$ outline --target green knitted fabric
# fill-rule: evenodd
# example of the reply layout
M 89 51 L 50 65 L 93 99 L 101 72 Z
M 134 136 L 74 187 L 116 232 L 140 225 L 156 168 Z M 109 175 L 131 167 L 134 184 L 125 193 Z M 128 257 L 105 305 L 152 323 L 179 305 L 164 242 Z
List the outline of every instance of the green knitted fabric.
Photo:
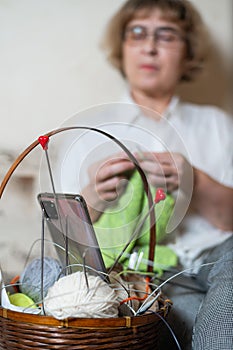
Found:
M 122 250 L 127 242 L 129 241 L 136 228 L 149 210 L 147 198 L 139 172 L 134 172 L 128 184 L 125 192 L 120 198 L 116 205 L 108 208 L 100 218 L 94 225 L 95 230 L 97 237 L 103 256 L 106 266 L 110 267 Z M 156 223 L 156 239 L 157 243 L 161 242 L 166 236 L 166 227 L 173 210 L 174 204 L 174 200 L 171 195 L 167 195 L 165 200 L 155 205 Z M 133 250 L 136 247 L 143 251 L 143 260 L 148 259 L 149 241 L 149 217 L 140 231 L 139 236 L 132 241 L 125 252 L 120 261 L 127 268 L 129 255 Z M 173 266 L 177 264 L 177 258 L 174 252 L 169 248 L 165 246 L 157 246 L 155 254 L 154 267 L 158 266 Z M 146 270 L 146 263 L 140 264 L 140 270 Z M 152 195 L 154 199 L 156 189 L 151 187 Z

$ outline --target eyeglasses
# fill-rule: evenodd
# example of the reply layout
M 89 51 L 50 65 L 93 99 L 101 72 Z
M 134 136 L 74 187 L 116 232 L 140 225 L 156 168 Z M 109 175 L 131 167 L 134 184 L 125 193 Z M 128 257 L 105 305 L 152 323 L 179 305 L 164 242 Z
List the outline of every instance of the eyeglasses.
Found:
M 149 32 L 147 28 L 143 26 L 137 25 L 134 26 L 126 28 L 126 30 L 124 34 L 124 39 L 127 44 L 134 46 L 139 46 L 143 44 L 147 39 L 148 37 L 152 36 L 156 44 L 162 47 L 169 48 L 176 48 L 181 42 L 185 40 L 185 37 L 174 28 L 170 27 L 159 27 L 154 30 L 154 32 Z

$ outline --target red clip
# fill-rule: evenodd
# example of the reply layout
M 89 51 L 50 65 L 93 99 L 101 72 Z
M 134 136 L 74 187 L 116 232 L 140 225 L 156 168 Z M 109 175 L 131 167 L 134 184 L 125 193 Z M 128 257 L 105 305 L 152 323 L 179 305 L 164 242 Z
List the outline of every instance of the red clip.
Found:
M 163 189 L 162 188 L 158 188 L 156 192 L 155 199 L 154 201 L 156 204 L 163 200 L 165 200 L 166 196 L 166 195 Z
M 40 136 L 38 139 L 39 143 L 40 143 L 43 149 L 43 150 L 47 150 L 48 148 L 49 137 L 45 135 L 44 136 Z

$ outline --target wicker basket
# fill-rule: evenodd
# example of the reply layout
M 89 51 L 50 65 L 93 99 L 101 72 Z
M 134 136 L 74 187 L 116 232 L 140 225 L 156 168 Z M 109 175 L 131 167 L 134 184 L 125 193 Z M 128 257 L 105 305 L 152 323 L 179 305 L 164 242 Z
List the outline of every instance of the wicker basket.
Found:
M 153 313 L 132 317 L 125 317 L 102 319 L 96 319 L 84 318 L 59 321 L 51 317 L 25 314 L 0 308 L 0 349 L 14 350 L 19 349 L 67 349 L 71 350 L 82 349 L 141 349 L 147 350 L 151 349 L 158 350 L 158 341 L 163 322 L 159 316 Z M 160 300 L 160 308 L 158 312 L 162 317 L 166 317 L 170 307 L 169 301 L 164 300 Z
M 60 321 L 52 317 L 29 314 L 13 311 L 0 307 L 0 349 L 14 350 L 19 349 L 67 349 L 71 350 L 80 349 L 135 349 L 154 350 L 158 349 L 158 341 L 161 331 L 164 324 L 161 318 L 166 317 L 170 309 L 171 303 L 160 296 L 159 301 L 159 308 L 157 313 L 148 312 L 145 314 L 132 317 L 106 318 L 84 318 L 68 319 Z M 48 133 L 47 136 L 51 136 L 66 130 L 75 129 L 90 129 L 94 131 L 100 132 L 114 141 L 125 151 L 134 163 L 141 176 L 148 199 L 149 208 L 153 202 L 146 178 L 133 155 L 128 150 L 128 149 L 112 136 L 97 129 L 81 127 L 70 127 L 68 128 L 58 129 Z M 0 187 L 0 199 L 13 172 L 30 151 L 34 149 L 39 143 L 37 139 L 15 161 L 7 173 Z M 156 237 L 155 218 L 153 210 L 150 214 L 150 239 L 149 260 L 153 260 Z M 151 265 L 147 270 L 151 272 Z

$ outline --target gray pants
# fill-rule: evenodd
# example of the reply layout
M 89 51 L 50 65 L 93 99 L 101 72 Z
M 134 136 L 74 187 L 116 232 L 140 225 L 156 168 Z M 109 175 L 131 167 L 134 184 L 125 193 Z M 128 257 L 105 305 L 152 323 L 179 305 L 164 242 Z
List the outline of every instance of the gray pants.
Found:
M 168 322 L 174 332 L 182 350 L 233 350 L 233 236 L 211 251 L 208 255 L 205 262 L 214 262 L 216 264 L 201 268 L 197 278 L 187 277 L 181 277 L 173 281 L 178 285 L 168 284 L 162 289 L 164 293 L 174 302 L 168 318 Z M 177 350 L 178 348 L 168 330 L 165 330 L 163 336 L 161 337 L 159 350 Z M 190 286 L 185 288 L 178 283 Z

